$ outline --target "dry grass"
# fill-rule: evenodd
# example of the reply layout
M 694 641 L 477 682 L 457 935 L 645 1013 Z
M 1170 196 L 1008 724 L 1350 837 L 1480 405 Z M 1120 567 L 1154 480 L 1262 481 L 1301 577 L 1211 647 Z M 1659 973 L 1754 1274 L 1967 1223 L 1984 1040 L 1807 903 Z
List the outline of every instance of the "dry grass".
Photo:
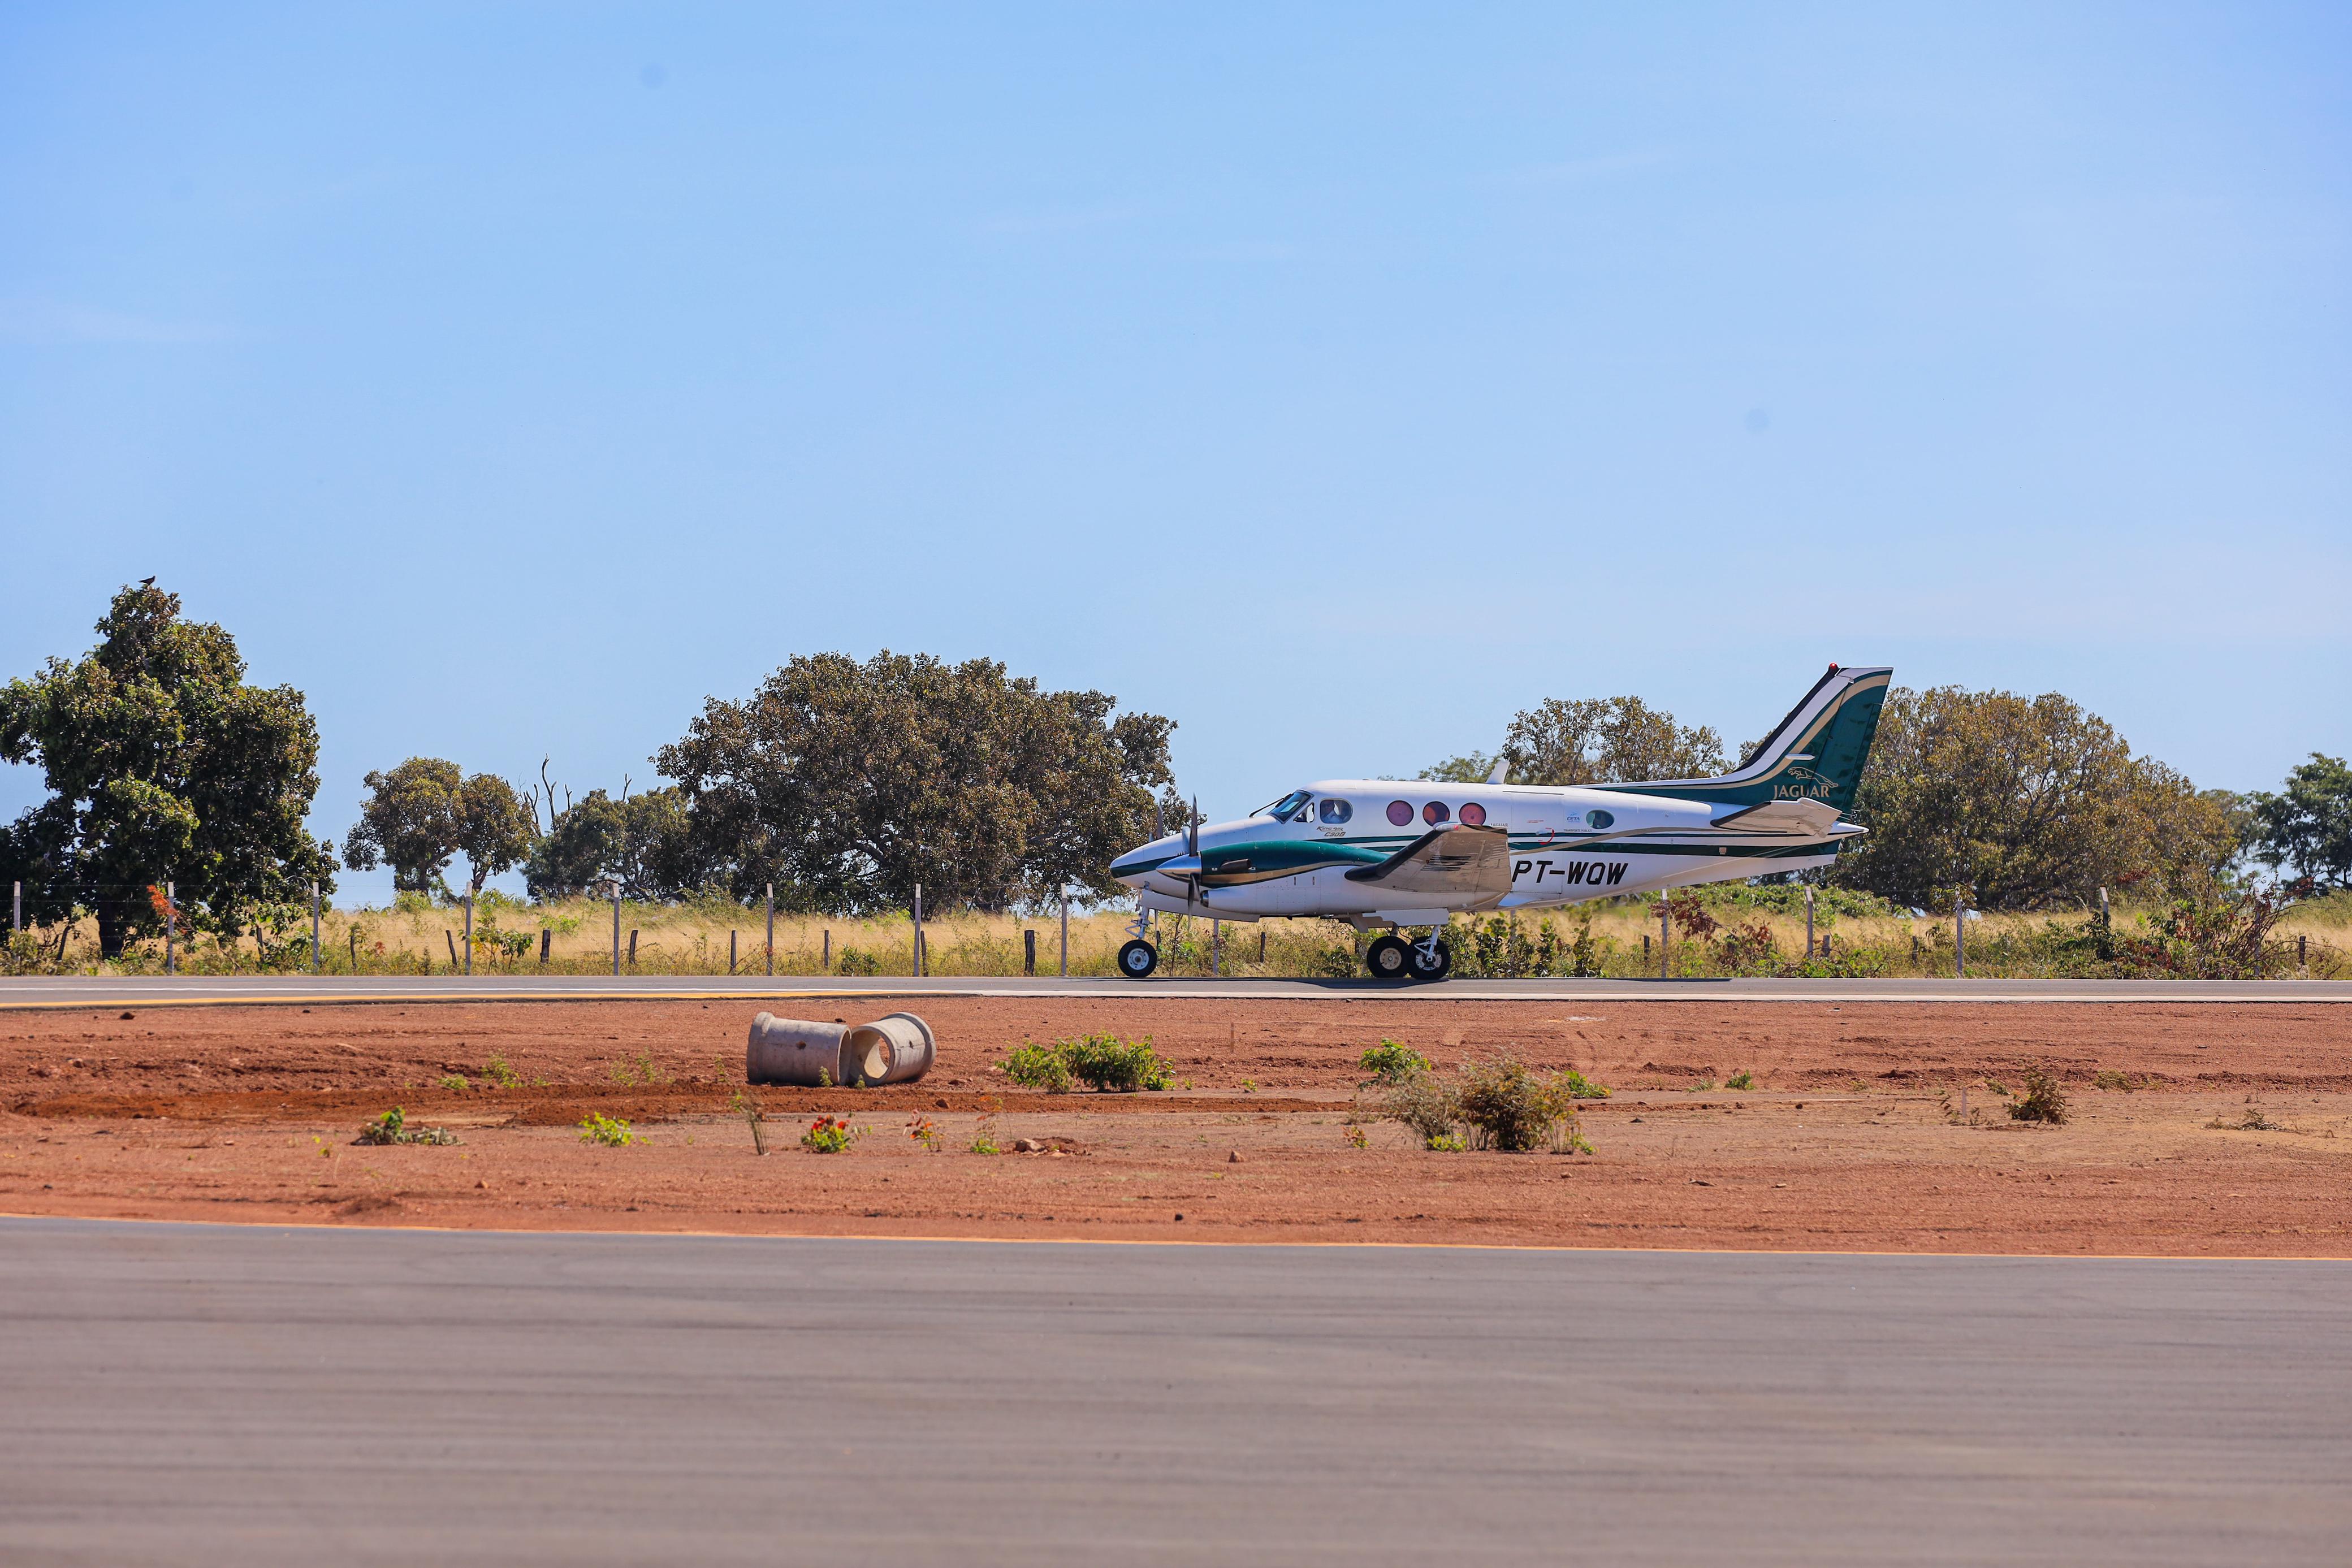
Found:
M 1163 918 L 1155 931 L 1165 973 L 1242 976 L 1360 976 L 1361 938 L 1338 920 L 1276 920 L 1224 926 L 1213 959 L 1209 923 Z M 766 930 L 761 909 L 707 901 L 687 905 L 623 904 L 620 942 L 624 973 L 726 975 L 733 935 L 737 974 L 764 975 Z M 474 968 L 484 973 L 541 973 L 541 932 L 551 932 L 545 973 L 611 974 L 613 966 L 612 905 L 586 899 L 531 906 L 493 894 L 478 906 Z M 379 974 L 450 973 L 454 950 L 462 967 L 465 916 L 458 907 L 329 910 L 322 923 L 328 972 Z M 867 919 L 778 915 L 773 973 L 801 976 L 853 969 L 885 976 L 913 974 L 912 923 L 905 914 Z M 1830 960 L 1814 959 L 1814 971 L 1946 977 L 1953 972 L 1950 918 L 1829 916 L 1824 911 L 1815 931 L 1832 939 Z M 1059 972 L 1061 927 L 1053 915 L 956 914 L 925 922 L 930 975 L 1020 975 L 1024 930 L 1035 931 L 1038 974 Z M 1599 973 L 1618 978 L 1658 974 L 1655 908 L 1630 902 L 1590 906 Z M 2022 977 L 2062 970 L 2042 967 L 2029 951 L 2049 915 L 1990 915 L 1968 923 L 1970 975 Z M 1071 915 L 1068 972 L 1087 977 L 1115 974 L 1114 955 L 1129 936 L 1132 915 L 1110 911 Z M 2315 973 L 2342 965 L 2346 931 L 2332 900 L 2308 915 L 2292 911 L 2273 932 L 2289 943 L 2307 934 Z M 1775 966 L 1803 962 L 1804 918 L 1749 909 L 1716 910 L 1724 926 L 1769 932 Z M 263 966 L 250 936 L 229 950 L 206 937 L 181 945 L 179 967 L 188 973 L 251 972 Z M 1670 960 L 1676 975 L 1726 973 L 1720 938 L 1696 942 L 1677 927 Z M 96 972 L 96 925 L 84 919 L 69 936 L 62 967 L 44 958 L 16 967 L 19 972 Z M 1559 936 L 1563 969 L 1583 908 L 1520 915 L 1528 929 L 1549 919 Z M 111 968 L 128 972 L 161 971 L 161 942 L 142 945 Z M 269 968 L 308 968 L 307 922 L 282 936 L 300 939 L 299 953 L 279 952 Z M 53 955 L 55 927 L 26 934 Z M 2116 909 L 2116 931 L 2129 929 L 2135 912 Z M 499 934 L 520 938 L 520 948 L 497 943 Z

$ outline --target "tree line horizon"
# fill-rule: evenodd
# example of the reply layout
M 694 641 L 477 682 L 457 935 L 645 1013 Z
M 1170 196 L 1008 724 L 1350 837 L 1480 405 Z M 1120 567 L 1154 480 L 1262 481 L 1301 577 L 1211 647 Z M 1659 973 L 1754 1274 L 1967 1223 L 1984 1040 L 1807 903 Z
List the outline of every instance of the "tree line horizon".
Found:
M 1115 854 L 1185 820 L 1169 752 L 1175 721 L 1094 692 L 1051 691 L 987 658 L 950 664 L 929 654 L 795 654 L 739 701 L 712 696 L 652 761 L 667 785 L 557 800 L 546 762 L 535 785 L 419 756 L 367 774 L 357 820 L 340 845 L 308 836 L 318 785 L 318 727 L 295 687 L 253 687 L 229 632 L 182 616 L 180 599 L 149 580 L 115 594 L 90 652 L 0 687 L 0 759 L 41 768 L 49 797 L 0 830 L 0 881 L 21 883 L 31 924 L 95 915 L 105 956 L 161 931 L 166 884 L 183 930 L 283 929 L 307 916 L 312 883 L 331 894 L 335 871 L 391 867 L 398 893 L 449 894 L 448 868 L 462 855 L 469 893 L 519 867 L 534 901 L 614 888 L 628 898 L 665 903 L 718 893 L 748 904 L 772 885 L 780 911 L 850 915 L 907 906 L 919 883 L 930 908 L 1041 907 L 1066 888 L 1096 901 L 1125 893 L 1107 873 Z M 2023 909 L 2089 903 L 2102 887 L 2125 896 L 2209 901 L 2240 893 L 2261 865 L 2290 898 L 2352 887 L 2352 765 L 2315 751 L 2274 792 L 2200 789 L 2061 694 L 1892 687 L 1850 817 L 1872 831 L 1816 879 L 1918 908 L 1948 907 L 1957 889 L 1979 908 Z M 1422 771 L 1422 779 L 1472 782 L 1505 760 L 1512 783 L 1558 785 L 1703 777 L 1731 767 L 1720 736 L 1630 696 L 1547 699 L 1516 716 L 1498 752 L 1452 758 Z

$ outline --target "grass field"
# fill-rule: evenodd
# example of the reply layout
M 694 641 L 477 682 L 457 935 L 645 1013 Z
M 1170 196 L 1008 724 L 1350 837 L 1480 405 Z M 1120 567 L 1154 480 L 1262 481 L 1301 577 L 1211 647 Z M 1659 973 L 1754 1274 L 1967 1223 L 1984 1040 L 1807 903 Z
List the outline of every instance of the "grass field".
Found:
M 1814 925 L 1830 951 L 1806 954 L 1803 914 L 1742 903 L 1737 887 L 1717 892 L 1705 907 L 1718 928 L 1700 936 L 1677 926 L 1665 962 L 1675 975 L 1771 974 L 1945 976 L 1954 972 L 1952 919 L 1835 911 L 1825 899 Z M 1509 919 L 1458 920 L 1450 939 L 1460 975 L 1581 974 L 1623 978 L 1660 972 L 1656 905 L 1629 899 Z M 1244 976 L 1360 975 L 1363 937 L 1338 920 L 1273 920 L 1212 930 L 1207 921 L 1162 918 L 1155 934 L 1164 973 Z M 618 939 L 624 973 L 721 975 L 764 971 L 767 930 L 761 909 L 708 900 L 688 904 L 622 904 Z M 583 899 L 533 906 L 493 893 L 476 905 L 472 967 L 486 973 L 611 973 L 615 947 L 613 905 Z M 447 973 L 465 967 L 465 911 L 411 899 L 404 907 L 331 910 L 321 921 L 323 967 L 331 973 Z M 906 915 L 864 919 L 778 915 L 774 928 L 774 973 L 913 974 L 913 924 Z M 927 972 L 941 977 L 1024 973 L 1024 933 L 1034 934 L 1036 972 L 1055 975 L 1061 967 L 1061 926 L 1054 915 L 953 914 L 926 922 Z M 2103 973 L 2085 950 L 2083 914 L 1986 915 L 1968 921 L 1969 973 L 2001 978 Z M 2320 978 L 2352 972 L 2352 900 L 2341 895 L 2293 909 L 2273 931 L 2290 951 L 2301 938 L 2305 972 Z M 176 956 L 183 973 L 309 969 L 308 924 L 264 947 L 249 936 L 227 947 L 207 936 L 183 943 Z M 60 957 L 58 929 L 26 932 L 10 946 L 14 972 L 98 973 L 95 925 L 83 920 L 67 936 Z M 1070 916 L 1068 973 L 1109 976 L 1133 916 L 1110 910 Z M 105 969 L 151 973 L 163 967 L 161 943 L 142 943 Z M 2134 929 L 2138 911 L 2118 907 L 2115 931 Z

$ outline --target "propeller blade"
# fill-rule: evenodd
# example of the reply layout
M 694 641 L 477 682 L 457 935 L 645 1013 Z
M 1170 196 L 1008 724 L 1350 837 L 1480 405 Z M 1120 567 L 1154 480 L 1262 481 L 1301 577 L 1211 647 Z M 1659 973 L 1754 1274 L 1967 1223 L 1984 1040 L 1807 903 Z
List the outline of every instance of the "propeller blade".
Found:
M 1192 800 L 1187 820 L 1187 852 L 1197 856 L 1199 852 L 1198 834 L 1199 814 L 1196 795 Z

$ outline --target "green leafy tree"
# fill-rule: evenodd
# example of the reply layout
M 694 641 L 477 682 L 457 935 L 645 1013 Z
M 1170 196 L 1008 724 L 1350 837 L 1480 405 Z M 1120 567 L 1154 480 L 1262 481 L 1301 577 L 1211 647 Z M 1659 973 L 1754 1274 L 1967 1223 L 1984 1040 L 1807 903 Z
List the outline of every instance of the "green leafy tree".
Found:
M 369 870 L 388 862 L 398 892 L 429 893 L 441 882 L 452 859 L 460 852 L 467 858 L 470 892 L 478 896 L 488 880 L 524 862 L 538 837 L 535 815 L 523 798 L 502 779 L 490 774 L 464 775 L 457 764 L 441 758 L 412 758 L 386 772 L 370 772 L 362 780 L 369 791 L 360 820 L 346 836 L 343 853 L 348 869 Z
M 681 897 L 715 879 L 715 869 L 704 859 L 682 789 L 667 788 L 614 799 L 600 789 L 557 813 L 550 831 L 532 846 L 524 874 L 532 897 L 541 899 L 577 895 L 610 880 L 618 882 L 625 896 L 643 901 Z
M 842 910 L 905 905 L 919 882 L 931 904 L 1004 908 L 1023 898 L 1046 898 L 1064 883 L 1111 894 L 1110 859 L 1154 830 L 1153 789 L 1169 784 L 1169 719 L 1146 713 L 1114 715 L 1115 699 L 1096 692 L 1048 692 L 987 659 L 958 664 L 885 652 L 862 664 L 840 653 L 795 657 L 743 703 L 710 699 L 684 738 L 657 754 L 656 764 L 684 790 L 701 856 L 745 895 L 771 880 L 805 907 Z
M 502 777 L 478 773 L 465 779 L 457 793 L 457 846 L 467 860 L 470 892 L 478 897 L 488 879 L 524 862 L 538 837 L 535 813 Z
M 28 916 L 47 923 L 85 909 L 97 915 L 102 955 L 119 956 L 128 940 L 161 930 L 163 883 L 174 882 L 183 921 L 234 937 L 248 921 L 273 921 L 307 900 L 310 881 L 332 890 L 331 846 L 310 841 L 303 823 L 316 792 L 317 729 L 299 691 L 250 685 L 234 640 L 221 626 L 182 619 L 180 599 L 150 582 L 119 591 L 98 627 L 100 643 L 76 664 L 52 658 L 38 675 L 13 680 L 0 694 L 0 758 L 42 768 L 49 797 L 0 833 L 0 876 L 26 882 Z
M 372 870 L 385 862 L 393 869 L 396 891 L 428 894 L 446 871 L 460 842 L 459 813 L 463 775 L 457 765 L 441 758 L 412 758 L 385 772 L 369 772 L 362 780 L 370 794 L 362 806 L 361 820 L 347 833 L 343 850 L 344 865 L 354 871 Z
M 2252 797 L 2248 836 L 2254 857 L 2273 868 L 2290 868 L 2315 886 L 2334 889 L 2352 887 L 2352 768 L 2345 759 L 2314 753 L 2309 761 L 2293 770 L 2280 793 L 2258 792 Z
M 1671 714 L 1652 708 L 1636 696 L 1606 698 L 1549 700 L 1515 716 L 1502 748 L 1511 783 L 1561 786 L 1709 777 L 1726 770 L 1721 737 L 1709 727 L 1679 727 Z M 1474 778 L 1484 779 L 1494 759 L 1474 756 L 1454 759 L 1423 776 L 1470 781 L 1469 768 L 1484 764 Z
M 2056 693 L 2032 698 L 1947 687 L 1920 692 L 1898 687 L 1889 693 L 1851 816 L 1871 831 L 1832 868 L 1832 880 L 1915 907 L 1948 907 L 1954 887 L 1966 887 L 1979 908 L 2019 908 L 2095 899 L 2098 887 L 2181 897 L 2210 890 L 2237 853 L 2237 836 L 2225 806 L 2161 763 L 2136 757 L 2110 725 Z

